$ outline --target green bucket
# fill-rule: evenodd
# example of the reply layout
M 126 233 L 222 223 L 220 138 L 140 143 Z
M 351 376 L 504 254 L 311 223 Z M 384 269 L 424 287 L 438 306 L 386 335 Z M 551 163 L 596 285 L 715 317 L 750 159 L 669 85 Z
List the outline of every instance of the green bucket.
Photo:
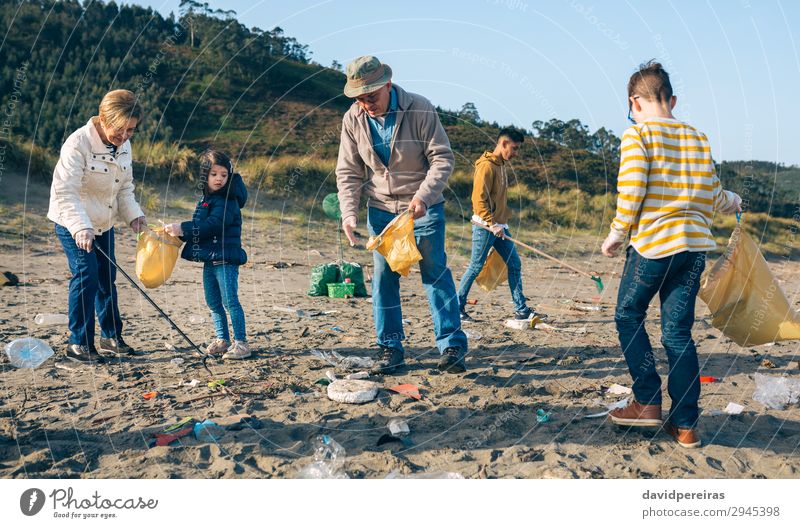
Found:
M 355 283 L 327 283 L 328 293 L 329 298 L 346 298 L 354 296 L 355 288 Z

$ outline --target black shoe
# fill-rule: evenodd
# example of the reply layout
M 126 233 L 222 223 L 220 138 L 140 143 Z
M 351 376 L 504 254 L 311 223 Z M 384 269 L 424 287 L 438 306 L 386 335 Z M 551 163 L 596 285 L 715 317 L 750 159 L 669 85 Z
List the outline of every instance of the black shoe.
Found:
M 71 360 L 87 364 L 104 363 L 105 359 L 93 348 L 95 347 L 90 348 L 86 346 L 73 344 L 68 344 L 65 354 L 65 357 Z
M 546 322 L 549 318 L 549 316 L 545 314 L 536 312 L 529 307 L 525 307 L 523 310 L 515 311 L 514 314 L 514 319 L 519 320 L 529 320 L 538 317 L 541 322 Z
M 471 321 L 473 320 L 469 314 L 468 314 L 464 308 L 460 308 L 460 320 L 463 321 Z
M 460 348 L 454 347 L 448 347 L 443 353 L 437 368 L 440 372 L 457 373 L 462 373 L 466 371 L 466 367 L 464 358 L 461 354 Z
M 404 352 L 395 348 L 384 346 L 381 345 L 378 359 L 377 360 L 371 370 L 371 373 L 376 374 L 391 374 L 402 368 L 405 368 L 404 356 Z
M 99 349 L 100 351 L 112 353 L 118 355 L 124 355 L 135 356 L 139 354 L 131 346 L 127 344 L 120 338 L 116 339 L 112 338 L 101 338 L 99 340 Z

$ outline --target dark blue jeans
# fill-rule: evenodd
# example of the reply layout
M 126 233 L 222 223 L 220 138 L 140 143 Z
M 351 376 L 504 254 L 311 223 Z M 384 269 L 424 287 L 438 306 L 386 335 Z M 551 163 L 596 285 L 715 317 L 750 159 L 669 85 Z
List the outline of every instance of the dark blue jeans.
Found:
M 506 263 L 508 271 L 508 281 L 516 311 L 524 310 L 527 305 L 522 286 L 521 273 L 521 263 L 515 244 L 505 239 L 495 236 L 490 232 L 480 227 L 472 225 L 472 250 L 470 263 L 460 283 L 458 291 L 459 308 L 463 309 L 466 305 L 467 297 L 474 282 L 483 268 L 489 252 L 492 246 Z M 510 232 L 506 229 L 505 234 L 510 237 Z
M 434 325 L 436 343 L 440 352 L 451 347 L 459 348 L 462 356 L 467 353 L 467 338 L 461 328 L 455 285 L 447 263 L 445 248 L 445 220 L 443 203 L 429 208 L 425 216 L 415 221 L 414 228 L 415 240 L 422 259 L 419 263 L 422 281 L 427 294 Z M 373 312 L 378 344 L 403 350 L 402 342 L 405 338 L 402 322 L 402 313 L 400 301 L 400 275 L 391 269 L 383 256 L 375 250 L 374 254 L 374 274 L 372 286 Z M 368 230 L 371 235 L 379 234 L 397 215 L 375 208 L 368 208 Z
M 639 403 L 662 405 L 661 379 L 657 373 L 652 348 L 644 326 L 648 304 L 658 292 L 661 305 L 662 342 L 668 359 L 669 367 L 667 388 L 672 402 L 668 417 L 677 426 L 683 428 L 695 428 L 699 415 L 698 402 L 700 394 L 699 367 L 696 349 L 691 333 L 695 317 L 696 298 L 700 284 L 700 278 L 705 266 L 706 254 L 702 252 L 684 252 L 660 259 L 649 259 L 640 255 L 633 247 L 629 246 L 619 289 L 615 320 L 622 348 L 633 382 L 633 394 Z
M 116 269 L 112 263 L 94 249 L 88 253 L 77 246 L 72 236 L 65 227 L 55 223 L 55 231 L 65 252 L 72 275 L 69 285 L 69 326 L 70 332 L 69 343 L 94 347 L 95 327 L 95 310 L 98 317 L 102 338 L 118 338 L 122 331 L 122 322 L 119 312 L 115 283 Z M 114 233 L 112 229 L 94 238 L 94 246 L 100 247 L 115 263 L 114 246 Z
M 239 266 L 230 264 L 214 264 L 210 262 L 205 262 L 203 272 L 203 281 L 206 303 L 210 308 L 217 338 L 231 341 L 227 321 L 226 310 L 230 313 L 231 321 L 234 332 L 234 339 L 238 341 L 246 341 L 245 316 L 238 298 L 238 282 Z

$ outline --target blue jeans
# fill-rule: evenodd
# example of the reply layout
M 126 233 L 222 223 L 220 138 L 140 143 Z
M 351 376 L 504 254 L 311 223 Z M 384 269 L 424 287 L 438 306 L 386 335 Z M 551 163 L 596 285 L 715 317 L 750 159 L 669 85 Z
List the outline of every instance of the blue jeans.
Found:
M 239 266 L 230 264 L 214 264 L 210 262 L 205 262 L 203 270 L 203 283 L 206 302 L 211 311 L 212 319 L 214 324 L 216 337 L 226 341 L 230 341 L 226 310 L 230 313 L 231 321 L 234 332 L 234 339 L 238 341 L 246 341 L 245 318 L 243 310 L 238 298 L 238 282 Z
M 426 291 L 434 325 L 436 344 L 440 352 L 451 347 L 459 348 L 462 356 L 467 353 L 467 339 L 461 328 L 455 285 L 447 263 L 445 248 L 445 226 L 444 205 L 440 203 L 429 208 L 425 216 L 415 221 L 414 232 L 416 243 L 422 259 L 419 263 L 422 281 Z M 400 275 L 391 269 L 383 256 L 375 250 L 374 255 L 374 274 L 372 286 L 373 312 L 378 344 L 403 350 L 402 342 L 405 338 L 400 300 Z M 368 208 L 368 230 L 371 235 L 377 235 L 395 218 L 395 214 L 375 208 Z
M 65 252 L 72 277 L 69 284 L 68 311 L 70 336 L 68 343 L 94 348 L 95 328 L 95 310 L 98 317 L 102 337 L 118 339 L 121 335 L 122 323 L 118 306 L 117 293 L 115 285 L 116 269 L 112 263 L 93 248 L 90 253 L 78 248 L 69 230 L 59 224 L 55 224 L 55 231 Z M 94 246 L 100 247 L 115 263 L 113 228 L 94 238 Z
M 526 309 L 526 299 L 523 293 L 521 274 L 521 262 L 514 243 L 494 235 L 490 232 L 480 227 L 472 225 L 472 251 L 470 263 L 461 280 L 458 291 L 458 299 L 460 308 L 464 310 L 470 289 L 483 268 L 489 252 L 492 247 L 506 263 L 508 271 L 508 281 L 516 312 Z M 503 232 L 510 237 L 510 233 L 507 229 Z
M 633 382 L 633 392 L 638 403 L 660 405 L 662 401 L 661 388 L 661 379 L 657 373 L 651 345 L 644 324 L 649 303 L 655 294 L 659 294 L 661 305 L 662 342 L 669 362 L 668 391 L 672 402 L 668 417 L 676 426 L 683 428 L 695 428 L 699 415 L 698 402 L 700 394 L 699 367 L 696 349 L 691 333 L 695 317 L 695 303 L 700 284 L 700 278 L 705 266 L 706 254 L 702 252 L 684 252 L 660 259 L 649 259 L 640 255 L 633 247 L 629 246 L 619 289 L 615 320 L 622 348 Z

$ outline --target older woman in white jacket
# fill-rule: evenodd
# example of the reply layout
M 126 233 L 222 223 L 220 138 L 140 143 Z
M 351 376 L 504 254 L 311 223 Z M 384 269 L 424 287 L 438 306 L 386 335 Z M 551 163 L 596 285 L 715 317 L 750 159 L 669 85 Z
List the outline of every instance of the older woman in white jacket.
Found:
M 100 247 L 114 262 L 114 221 L 120 217 L 137 234 L 146 226 L 144 214 L 135 199 L 132 172 L 131 146 L 129 141 L 141 118 L 141 110 L 135 95 L 127 90 L 114 90 L 104 96 L 99 108 L 99 113 L 69 137 L 62 147 L 52 181 L 48 218 L 55 223 L 55 231 L 64 249 L 72 276 L 69 287 L 69 321 L 70 335 L 65 357 L 81 362 L 103 362 L 94 343 L 96 309 L 101 331 L 99 350 L 116 354 L 135 354 L 134 350 L 122 340 L 122 321 L 119 313 L 115 283 L 116 267 L 93 247 Z

